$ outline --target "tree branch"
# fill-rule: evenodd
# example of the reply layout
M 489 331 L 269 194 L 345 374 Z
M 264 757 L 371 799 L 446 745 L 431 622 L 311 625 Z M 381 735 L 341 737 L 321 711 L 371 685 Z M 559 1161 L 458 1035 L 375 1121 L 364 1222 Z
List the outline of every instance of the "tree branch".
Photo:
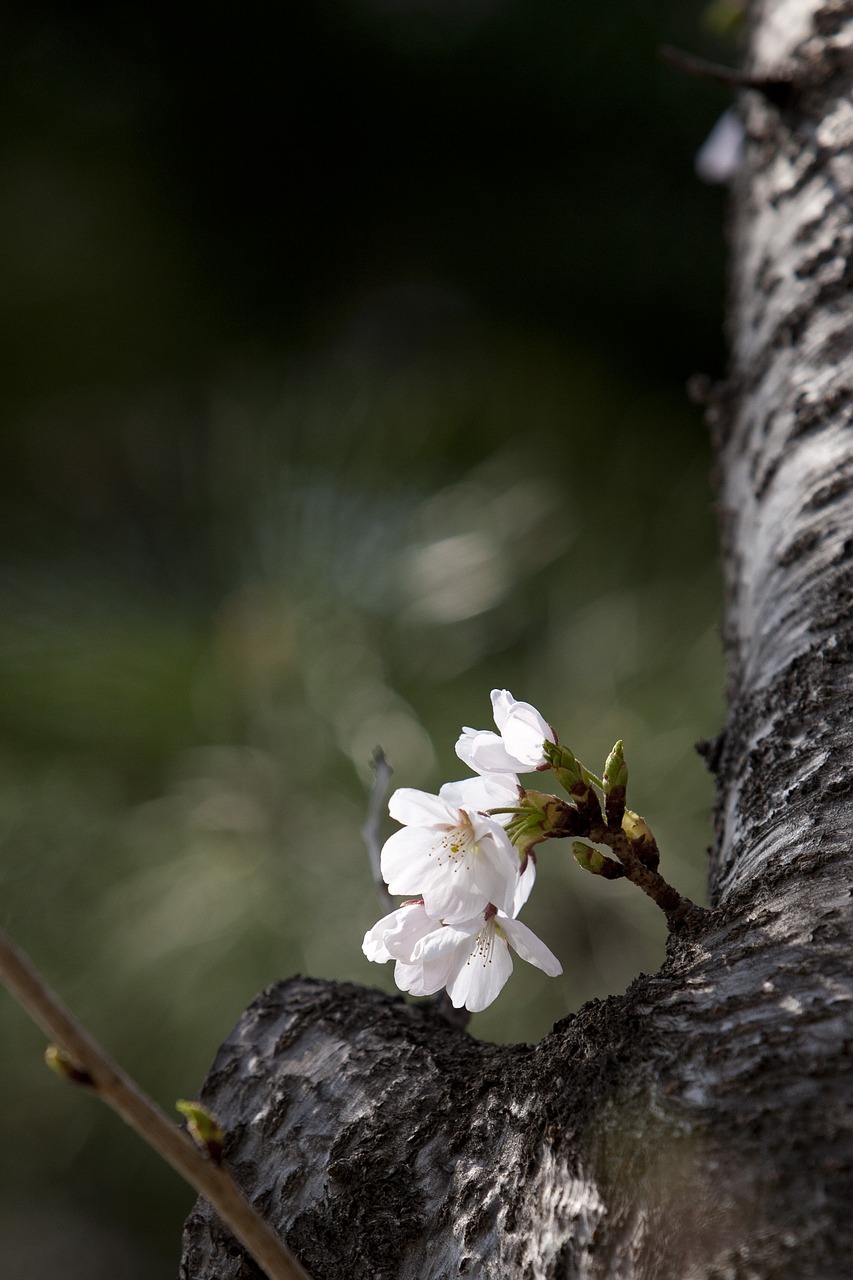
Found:
M 713 62 L 669 45 L 661 45 L 658 52 L 661 59 L 679 71 L 692 76 L 728 86 L 733 89 L 754 89 L 772 101 L 780 105 L 790 93 L 792 88 L 791 80 L 783 77 L 769 78 Z
M 374 882 L 381 905 L 387 911 L 393 907 L 394 903 L 383 878 L 380 864 L 382 843 L 380 835 L 380 824 L 387 796 L 388 787 L 394 771 L 381 746 L 377 746 L 374 750 L 371 760 L 373 771 L 373 779 L 369 796 L 365 821 L 362 827 L 362 835 L 367 851 Z
M 51 990 L 23 952 L 0 929 L 0 980 L 47 1035 L 58 1043 L 82 1070 L 80 1082 L 84 1082 L 212 1205 L 271 1280 L 311 1280 L 309 1275 L 248 1201 L 227 1170 L 211 1162 L 110 1057 Z

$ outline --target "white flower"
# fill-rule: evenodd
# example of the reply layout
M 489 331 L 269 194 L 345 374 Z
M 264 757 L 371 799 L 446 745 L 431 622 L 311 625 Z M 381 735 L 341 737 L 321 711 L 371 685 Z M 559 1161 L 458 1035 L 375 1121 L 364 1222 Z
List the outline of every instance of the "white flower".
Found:
M 531 851 L 527 856 L 526 863 L 517 880 L 513 901 L 511 915 L 515 918 L 529 898 L 535 882 L 536 874 L 536 855 Z
M 474 801 L 463 803 L 462 784 L 446 784 L 438 796 L 405 787 L 394 792 L 389 802 L 390 815 L 405 826 L 386 841 L 381 854 L 381 872 L 391 894 L 422 897 L 427 916 L 447 921 L 468 920 L 492 902 L 509 913 L 512 909 L 519 872 L 518 857 L 502 825 L 479 811 Z
M 361 948 L 368 960 L 382 964 L 395 959 L 395 982 L 400 989 L 415 995 L 423 995 L 428 993 L 421 990 L 423 969 L 419 962 L 412 963 L 412 956 L 418 943 L 432 932 L 443 927 L 440 921 L 427 916 L 421 899 L 404 904 L 381 919 L 365 935 Z
M 480 812 L 492 810 L 512 810 L 518 806 L 520 788 L 515 774 L 487 774 L 444 784 L 440 789 L 439 795 L 452 803 L 470 808 L 476 807 Z M 530 896 L 535 882 L 536 864 L 535 854 L 529 853 L 523 865 L 518 865 L 518 875 L 510 914 L 515 918 Z M 511 812 L 491 814 L 501 826 L 506 827 L 514 817 Z
M 476 1012 L 483 1010 L 495 1000 L 511 974 L 513 968 L 510 947 L 522 958 L 537 966 L 550 976 L 558 976 L 563 970 L 556 957 L 532 931 L 519 921 L 490 907 L 484 912 L 468 920 L 429 931 L 414 946 L 407 972 L 394 974 L 399 986 L 415 995 L 430 994 L 446 987 L 454 1007 Z
M 489 810 L 509 810 L 518 807 L 520 790 L 516 774 L 485 774 L 442 785 L 439 795 L 452 803 L 470 808 L 475 807 L 480 811 Z M 535 854 L 529 852 L 523 865 L 518 867 L 519 873 L 517 880 L 510 914 L 515 918 L 530 896 L 535 882 L 536 872 Z M 496 820 L 505 827 L 512 821 L 513 813 L 493 813 Z
M 485 773 L 457 781 L 443 784 L 439 792 L 439 796 L 454 805 L 483 813 L 493 809 L 512 809 L 519 805 L 520 791 L 518 779 L 514 773 L 495 774 Z M 511 814 L 496 814 L 496 819 L 504 826 L 511 818 Z
M 529 703 L 517 701 L 508 690 L 495 690 L 491 692 L 494 719 L 500 734 L 465 727 L 456 745 L 456 752 L 460 759 L 479 774 L 511 775 L 535 770 L 545 763 L 544 742 L 555 742 L 554 732 L 538 711 Z
M 417 943 L 432 930 L 441 926 L 439 922 L 427 916 L 422 900 L 412 900 L 397 908 L 382 918 L 365 935 L 362 948 L 368 960 L 384 963 L 392 959 L 409 960 Z

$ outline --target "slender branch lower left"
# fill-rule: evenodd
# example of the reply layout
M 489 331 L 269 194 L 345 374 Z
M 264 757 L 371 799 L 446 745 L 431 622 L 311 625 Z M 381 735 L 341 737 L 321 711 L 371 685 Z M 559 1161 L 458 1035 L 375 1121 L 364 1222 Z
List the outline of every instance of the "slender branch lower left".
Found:
M 275 1232 L 256 1211 L 225 1167 L 216 1164 L 191 1141 L 114 1061 L 53 992 L 21 949 L 0 929 L 0 980 L 51 1040 L 55 1041 L 80 1074 L 80 1082 L 86 1085 L 209 1202 L 271 1280 L 312 1280 L 306 1271 Z

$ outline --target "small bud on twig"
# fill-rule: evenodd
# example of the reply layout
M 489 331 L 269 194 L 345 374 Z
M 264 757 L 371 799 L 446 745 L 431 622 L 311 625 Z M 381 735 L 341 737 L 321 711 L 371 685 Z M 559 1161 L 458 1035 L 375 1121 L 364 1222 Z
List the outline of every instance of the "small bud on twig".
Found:
M 591 819 L 597 818 L 600 813 L 599 801 L 593 785 L 594 777 L 581 763 L 567 746 L 561 744 L 546 742 L 544 746 L 546 759 L 561 785 L 567 792 L 579 810 L 584 813 Z
M 626 874 L 625 868 L 619 863 L 609 858 L 594 848 L 580 842 L 574 842 L 572 846 L 572 855 L 579 866 L 593 874 L 608 879 L 614 879 L 623 878 Z
M 176 1109 L 187 1119 L 187 1131 L 199 1147 L 206 1151 L 212 1161 L 217 1164 L 221 1163 L 224 1144 L 224 1134 L 221 1126 L 215 1116 L 199 1102 L 180 1099 L 175 1102 Z
M 45 1051 L 44 1057 L 46 1065 L 60 1077 L 72 1083 L 88 1087 L 95 1087 L 95 1080 L 89 1072 L 61 1047 L 55 1044 L 49 1044 Z
M 652 870 L 656 870 L 660 860 L 659 850 L 654 836 L 650 828 L 643 818 L 634 812 L 626 809 L 621 824 L 622 830 L 628 839 L 634 853 L 644 865 Z
M 619 740 L 613 747 L 606 760 L 602 777 L 605 800 L 606 819 L 609 827 L 614 830 L 619 830 L 625 810 L 628 770 L 625 760 L 622 740 Z

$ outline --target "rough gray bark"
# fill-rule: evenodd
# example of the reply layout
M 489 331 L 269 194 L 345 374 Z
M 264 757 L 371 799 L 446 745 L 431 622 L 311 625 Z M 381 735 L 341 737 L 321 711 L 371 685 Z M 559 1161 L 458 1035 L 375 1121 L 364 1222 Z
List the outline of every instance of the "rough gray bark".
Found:
M 318 1280 L 426 1280 L 466 1275 L 506 1280 L 832 1278 L 849 1275 L 853 1250 L 853 885 L 851 768 L 853 641 L 853 355 L 853 150 L 853 1 L 766 0 L 753 4 L 749 70 L 790 84 L 786 94 L 744 96 L 749 152 L 735 198 L 731 303 L 732 371 L 712 410 L 728 598 L 729 723 L 707 756 L 718 777 L 717 840 L 710 871 L 714 910 L 704 923 L 673 936 L 660 973 L 638 979 L 625 995 L 587 1005 L 536 1046 L 490 1047 L 445 1024 L 433 1010 L 369 990 L 301 979 L 276 985 L 255 1001 L 218 1053 L 202 1095 L 228 1129 L 227 1163 Z M 258 1271 L 200 1201 L 187 1223 L 182 1275 L 187 1280 L 254 1280 Z

